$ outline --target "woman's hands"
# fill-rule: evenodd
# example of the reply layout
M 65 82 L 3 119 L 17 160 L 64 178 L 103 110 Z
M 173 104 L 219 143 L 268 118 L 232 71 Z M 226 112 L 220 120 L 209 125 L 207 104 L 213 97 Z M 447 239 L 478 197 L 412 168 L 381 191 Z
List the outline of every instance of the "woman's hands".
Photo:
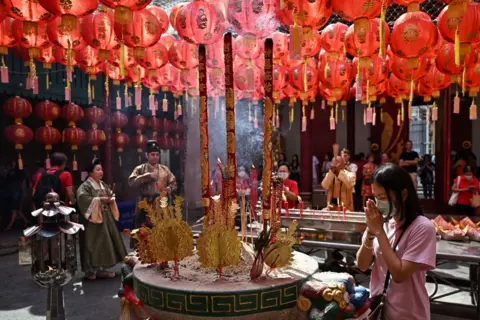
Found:
M 380 235 L 384 231 L 383 227 L 384 223 L 384 220 L 382 215 L 377 208 L 375 203 L 373 200 L 369 199 L 366 204 L 365 210 L 367 227 L 370 233 L 376 236 Z

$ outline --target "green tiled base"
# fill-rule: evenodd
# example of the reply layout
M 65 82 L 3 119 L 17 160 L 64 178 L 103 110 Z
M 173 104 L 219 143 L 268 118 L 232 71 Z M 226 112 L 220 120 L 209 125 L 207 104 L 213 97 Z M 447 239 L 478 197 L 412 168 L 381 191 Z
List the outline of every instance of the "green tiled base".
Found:
M 140 275 L 141 269 L 134 270 L 134 291 L 143 304 L 150 309 L 186 315 L 194 315 L 202 319 L 206 317 L 238 317 L 255 314 L 290 309 L 295 307 L 300 287 L 317 269 L 310 264 L 305 270 L 292 270 L 293 278 L 265 280 L 252 283 L 247 283 L 243 286 L 219 282 L 217 289 L 215 284 L 208 285 L 205 289 L 200 288 L 200 283 L 193 291 L 191 282 L 184 286 L 189 289 L 182 290 L 181 282 L 173 282 L 169 279 L 160 279 L 155 277 L 153 281 L 145 281 L 150 278 Z

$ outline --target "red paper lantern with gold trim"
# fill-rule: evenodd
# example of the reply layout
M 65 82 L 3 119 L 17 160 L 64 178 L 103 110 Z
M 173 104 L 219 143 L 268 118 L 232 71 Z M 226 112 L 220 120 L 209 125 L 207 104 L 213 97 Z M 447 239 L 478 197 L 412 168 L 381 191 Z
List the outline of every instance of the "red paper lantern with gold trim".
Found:
M 169 25 L 169 18 L 165 11 L 160 8 L 161 7 L 155 6 L 150 6 L 146 8 L 146 9 L 152 13 L 155 16 L 159 23 L 160 31 L 161 29 L 161 34 L 163 34 L 168 31 Z
M 104 59 L 108 59 L 111 50 L 118 49 L 120 48 L 120 43 L 114 31 L 114 19 L 112 13 L 102 12 L 94 12 L 94 13 L 82 19 L 81 22 L 83 38 L 88 45 L 98 50 L 100 58 Z
M 125 47 L 124 48 L 124 57 L 123 61 L 125 70 L 127 70 L 136 66 L 137 64 L 137 59 L 135 59 L 133 52 L 133 48 Z M 114 49 L 110 51 L 110 54 L 108 60 L 109 63 L 119 68 L 121 64 L 121 60 L 120 49 Z M 126 71 L 125 74 L 127 73 Z
M 283 1 L 277 0 L 276 3 L 276 16 L 279 22 L 285 26 L 297 25 L 303 27 L 308 27 L 317 30 L 326 24 L 332 13 L 332 0 L 318 0 L 314 1 L 304 0 L 290 0 L 285 3 Z
M 133 21 L 125 25 L 116 22 L 114 26 L 115 33 L 118 39 L 124 39 L 125 45 L 134 49 L 134 58 L 144 58 L 146 48 L 150 47 L 159 41 L 161 36 L 166 30 L 162 29 L 159 22 L 153 13 L 146 9 L 133 12 Z
M 52 122 L 60 117 L 61 113 L 60 107 L 55 103 L 52 102 L 48 100 L 46 100 L 36 104 L 35 109 L 35 113 L 37 117 L 43 121 L 44 121 L 46 126 L 52 126 Z
M 145 54 L 143 58 L 138 58 L 137 60 L 140 65 L 144 68 L 148 70 L 155 70 L 162 67 L 168 63 L 169 59 L 168 52 L 164 45 L 160 42 L 157 43 L 150 47 L 146 49 Z
M 348 27 L 346 24 L 340 23 L 333 23 L 335 24 L 330 24 L 325 27 L 322 31 L 321 36 L 321 45 L 324 50 L 330 53 L 343 53 L 345 48 L 345 42 L 346 34 Z
M 366 64 L 360 68 L 360 72 L 362 83 L 362 87 L 367 85 L 371 86 L 375 86 L 380 85 L 387 80 L 388 70 L 388 61 L 384 60 L 384 59 L 377 55 L 372 57 L 370 63 Z M 358 58 L 354 58 L 352 62 L 352 75 L 358 71 Z
M 26 21 L 28 23 L 24 25 L 27 29 L 22 31 L 35 30 L 39 24 L 45 23 L 50 21 L 55 18 L 55 14 L 50 13 L 47 9 L 42 6 L 39 1 L 33 0 L 3 0 L 1 4 L 3 8 L 10 16 L 16 20 L 22 21 Z
M 478 93 L 480 90 L 480 63 L 477 62 L 475 65 L 466 69 L 465 74 L 464 80 L 466 88 L 469 92 L 470 97 L 476 97 Z
M 150 117 L 147 121 L 147 125 L 152 131 L 152 139 L 156 139 L 157 135 L 158 135 L 158 131 L 161 131 L 162 129 L 162 123 L 159 118 L 154 117 Z
M 225 17 L 221 9 L 216 7 L 214 4 L 204 0 L 195 0 L 180 7 L 179 11 L 176 14 L 176 19 L 172 25 L 175 29 L 180 37 L 189 42 L 195 44 L 211 44 L 220 40 L 223 36 L 225 29 Z
M 128 118 L 126 115 L 119 111 L 117 111 L 112 114 L 111 123 L 113 128 L 118 132 L 128 124 Z
M 130 140 L 127 134 L 126 134 L 122 132 L 116 132 L 112 137 L 112 141 L 116 148 L 118 153 L 122 153 L 124 150 L 125 146 L 129 144 Z M 121 159 L 119 154 L 119 162 L 121 166 Z
M 322 83 L 324 87 L 333 90 L 343 89 L 347 86 L 349 86 L 353 78 L 352 71 L 352 66 L 350 61 L 346 60 L 340 60 L 339 60 L 322 63 L 319 63 L 319 69 L 318 78 Z
M 47 34 L 47 24 L 39 24 L 36 31 L 24 31 L 26 22 L 24 21 L 17 20 L 13 22 L 13 34 L 19 45 L 25 48 L 30 49 L 29 55 L 33 58 L 39 57 L 40 49 L 45 48 L 50 45 L 50 41 Z
M 32 114 L 32 106 L 29 101 L 25 99 L 18 96 L 15 96 L 10 98 L 4 103 L 3 108 L 4 113 L 9 116 L 15 119 L 15 123 L 22 124 L 22 118 L 26 118 Z
M 348 53 L 354 57 L 367 58 L 379 53 L 380 47 L 380 23 L 383 23 L 385 31 L 383 35 L 385 49 L 388 45 L 390 37 L 390 30 L 387 23 L 377 18 L 368 21 L 369 23 L 364 27 L 356 27 L 352 24 L 347 30 L 345 36 L 345 47 Z
M 20 151 L 23 150 L 23 145 L 28 144 L 33 138 L 33 133 L 31 129 L 24 125 L 19 123 L 15 123 L 17 124 L 10 125 L 6 127 L 4 132 L 5 136 L 9 142 L 15 145 L 15 149 L 19 152 L 18 164 L 18 168 L 23 171 L 23 162 L 21 156 Z
M 57 46 L 56 45 L 53 49 L 53 53 L 55 57 L 56 62 L 66 66 L 68 66 L 67 53 L 68 50 L 65 49 Z M 78 64 L 75 58 L 75 55 L 72 55 L 71 59 L 71 63 L 72 67 L 77 66 Z
M 455 48 L 454 44 L 450 43 L 446 43 L 439 51 L 439 52 L 435 59 L 436 66 L 440 72 L 451 76 L 455 76 L 460 77 L 462 73 L 464 68 L 473 67 L 477 61 L 477 55 L 475 51 L 471 48 L 470 44 L 466 43 L 460 44 L 460 64 L 457 66 L 455 62 Z M 459 84 L 461 79 L 454 79 Z
M 0 55 L 2 56 L 2 60 L 4 63 L 4 56 L 8 55 L 8 48 L 14 47 L 17 43 L 17 41 L 14 36 L 13 31 L 13 25 L 14 19 L 13 19 L 9 17 L 5 17 L 1 22 L 0 20 Z
M 52 150 L 53 145 L 56 144 L 60 143 L 61 139 L 61 135 L 59 130 L 53 127 L 47 125 L 37 129 L 35 133 L 35 137 L 38 142 L 45 145 L 45 149 L 47 152 Z M 49 158 L 48 156 L 47 154 L 47 158 Z M 49 167 L 49 165 L 46 166 Z
M 134 21 L 133 16 L 133 12 L 141 10 L 145 8 L 150 4 L 151 0 L 100 0 L 101 3 L 114 10 L 114 19 L 115 23 L 120 23 L 118 24 L 126 25 Z
M 289 75 L 290 84 L 296 89 L 302 92 L 307 92 L 312 89 L 317 87 L 318 77 L 318 72 L 316 67 L 314 63 L 304 63 L 304 64 L 297 66 L 290 70 Z
M 96 106 L 92 106 L 91 108 L 87 108 L 85 111 L 85 115 L 88 121 L 92 124 L 92 128 L 97 128 L 99 124 L 101 124 L 105 119 L 105 117 L 104 110 Z
M 381 15 L 380 14 L 382 9 L 382 4 L 386 1 L 382 0 L 332 0 L 333 9 L 337 14 L 341 18 L 348 21 L 353 22 L 358 26 L 367 23 L 366 20 L 375 18 Z
M 177 134 L 182 134 L 184 131 L 184 124 L 180 121 L 178 120 L 174 122 L 170 129 L 170 132 Z
M 173 146 L 173 140 L 169 137 L 169 133 L 168 132 L 164 132 L 162 136 L 157 136 L 157 143 L 158 143 L 161 150 L 170 150 Z
M 99 57 L 98 53 L 98 49 L 96 49 L 90 46 L 86 46 L 86 47 L 82 49 L 75 52 L 75 59 L 79 65 L 84 67 L 87 73 L 91 74 L 95 74 L 95 67 L 96 67 L 101 64 L 102 60 Z
M 462 17 L 453 16 L 449 15 L 449 6 L 444 7 L 437 19 L 437 26 L 441 36 L 447 41 L 451 43 L 455 43 L 456 34 L 458 29 L 458 41 L 461 43 L 469 43 L 471 44 L 480 41 L 480 34 L 479 30 L 480 26 L 480 6 L 476 3 L 466 3 L 466 11 Z
M 61 19 L 59 27 L 60 27 L 63 33 L 75 32 L 76 30 L 80 30 L 78 23 L 78 18 L 81 17 L 86 16 L 94 12 L 97 8 L 99 3 L 98 0 L 89 0 L 73 1 L 67 2 L 56 0 L 37 0 L 44 9 L 56 16 L 60 16 Z
M 267 37 L 277 28 L 277 22 L 275 16 L 276 7 L 274 2 L 266 0 L 250 1 L 234 0 L 236 1 L 229 1 L 227 9 L 227 18 L 230 23 L 237 34 L 242 35 L 248 34 L 260 39 Z
M 198 51 L 197 46 L 183 40 L 175 42 L 170 48 L 169 51 L 169 60 L 171 64 L 177 68 L 182 69 L 191 69 L 197 67 L 199 62 L 198 57 Z
M 104 131 L 100 129 L 96 128 L 93 128 L 87 131 L 87 143 L 92 146 L 92 151 L 96 152 L 97 151 L 99 150 L 99 146 L 104 144 L 106 141 L 106 135 Z
M 389 59 L 390 68 L 393 73 L 400 79 L 406 81 L 416 81 L 423 77 L 427 74 L 430 69 L 431 65 L 431 61 L 429 57 L 423 56 L 417 60 L 419 64 L 411 64 L 408 59 L 407 59 L 394 56 Z
M 429 102 L 431 101 L 431 97 L 433 93 L 433 91 L 429 88 L 425 86 L 422 82 L 418 82 L 418 83 L 415 88 L 415 95 L 421 96 L 424 98 L 424 102 Z
M 422 78 L 419 81 L 423 86 L 431 90 L 433 98 L 438 98 L 440 95 L 440 91 L 448 87 L 450 84 L 451 77 L 441 72 L 437 68 L 435 64 L 433 64 L 427 74 Z
M 278 31 L 274 31 L 271 36 L 273 43 L 273 58 L 278 61 L 277 62 L 285 56 L 289 55 L 289 38 L 287 34 Z
M 62 137 L 63 142 L 67 143 L 71 145 L 71 149 L 74 151 L 78 150 L 78 146 L 84 143 L 86 139 L 86 134 L 84 130 L 74 125 L 70 127 L 63 130 Z M 75 167 L 74 170 L 76 170 Z
M 239 36 L 234 39 L 233 48 L 235 55 L 243 59 L 257 59 L 263 54 L 264 50 L 264 41 L 256 38 L 252 35 L 247 35 L 243 36 Z
M 65 105 L 62 109 L 62 118 L 67 121 L 69 126 L 75 126 L 75 122 L 77 122 L 81 120 L 84 116 L 84 112 L 82 108 L 76 104 L 74 103 L 70 103 Z
M 134 143 L 137 149 L 138 156 L 139 158 L 139 162 L 141 161 L 141 157 L 142 153 L 143 153 L 148 141 L 148 138 L 144 135 L 141 133 L 137 133 L 134 139 Z

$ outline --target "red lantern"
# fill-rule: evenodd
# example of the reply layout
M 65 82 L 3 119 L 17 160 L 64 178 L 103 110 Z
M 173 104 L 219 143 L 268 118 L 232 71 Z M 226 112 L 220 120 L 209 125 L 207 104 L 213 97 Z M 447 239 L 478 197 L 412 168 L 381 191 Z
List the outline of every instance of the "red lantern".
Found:
M 16 123 L 5 128 L 4 134 L 9 142 L 15 145 L 15 149 L 19 152 L 18 164 L 18 168 L 23 171 L 23 162 L 21 157 L 20 150 L 23 150 L 23 145 L 29 143 L 33 138 L 33 133 L 31 129 L 26 126 L 22 124 Z
M 132 48 L 124 47 L 124 60 L 123 58 L 124 68 L 127 70 L 136 66 L 137 65 L 137 61 L 135 58 L 133 53 L 134 51 Z M 114 49 L 110 51 L 110 54 L 108 60 L 109 63 L 117 67 L 121 67 L 121 49 Z
M 114 17 L 115 23 L 120 23 L 118 24 L 126 25 L 134 21 L 133 16 L 133 12 L 146 8 L 151 1 L 147 0 L 137 1 L 139 0 L 100 0 L 101 3 L 114 10 Z
M 244 36 L 238 36 L 234 41 L 233 48 L 235 56 L 236 55 L 243 59 L 257 59 L 263 54 L 264 50 L 264 41 L 256 38 L 251 35 L 246 35 Z
M 106 136 L 104 131 L 100 129 L 96 128 L 91 128 L 87 133 L 87 143 L 92 146 L 92 151 L 94 151 L 94 152 L 99 150 L 99 146 L 104 144 L 106 141 Z
M 115 128 L 116 133 L 112 135 L 112 142 L 116 147 L 119 154 L 119 165 L 122 166 L 122 161 L 120 153 L 122 153 L 124 148 L 129 142 L 129 136 L 124 133 L 120 130 L 125 127 L 128 123 L 128 119 L 126 115 L 118 111 L 117 111 L 112 114 L 111 123 L 113 128 Z
M 104 110 L 95 106 L 90 107 L 92 108 L 87 108 L 85 112 L 85 115 L 88 121 L 92 124 L 92 128 L 94 128 L 94 129 L 105 120 Z
M 171 121 L 166 118 L 162 118 L 161 120 L 160 118 L 160 124 L 158 130 L 163 133 L 167 133 L 171 131 L 171 127 L 172 127 Z
M 423 78 L 418 81 L 423 86 L 431 90 L 433 98 L 438 98 L 440 95 L 440 91 L 446 88 L 450 85 L 450 76 L 448 76 L 438 70 L 435 64 L 433 64 L 430 69 L 428 73 Z
M 173 142 L 171 138 L 169 136 L 168 132 L 166 132 L 162 135 L 164 136 L 158 136 L 157 138 L 157 142 L 159 145 L 160 149 L 164 150 L 168 150 L 172 148 L 173 146 Z
M 164 45 L 160 42 L 158 42 L 152 46 L 146 49 L 144 57 L 138 59 L 139 64 L 146 69 L 151 70 L 155 70 L 160 68 L 164 66 L 168 61 L 168 52 Z
M 204 0 L 195 0 L 186 4 L 179 9 L 175 22 L 172 26 L 175 28 L 179 35 L 181 37 L 187 41 L 196 44 L 211 44 L 220 40 L 223 36 L 225 29 L 225 18 L 220 8 L 218 8 L 213 4 Z
M 169 86 L 170 86 L 175 82 L 176 78 L 178 75 L 177 70 L 171 64 L 167 64 L 158 70 L 156 76 L 157 76 L 156 80 L 158 84 L 162 87 L 162 91 L 167 91 Z
M 171 26 L 175 26 L 176 20 L 181 8 L 189 2 L 179 2 L 181 3 L 177 3 L 172 6 L 169 16 L 169 21 Z
M 394 93 L 396 93 L 399 97 L 404 98 L 406 98 L 409 94 L 411 89 L 408 83 L 407 82 L 402 80 L 397 77 L 392 73 L 389 78 L 387 87 L 388 88 Z
M 280 103 L 280 95 L 282 90 L 284 89 L 288 82 L 287 83 L 287 78 L 288 70 L 284 67 L 280 65 L 275 65 L 273 68 L 273 97 L 275 101 L 276 104 Z
M 143 154 L 143 150 L 146 146 L 148 141 L 148 138 L 144 135 L 140 133 L 137 133 L 134 139 L 134 142 L 137 149 L 137 153 L 139 154 L 139 162 L 140 160 L 142 152 Z
M 182 138 L 181 138 L 179 134 L 176 134 L 174 139 L 173 140 L 173 148 L 178 152 L 182 150 L 184 146 L 184 142 Z
M 47 24 L 42 24 L 38 25 L 37 31 L 24 32 L 24 25 L 26 22 L 18 20 L 13 22 L 13 34 L 19 45 L 25 48 L 30 49 L 29 52 L 31 58 L 35 58 L 39 56 L 41 48 L 45 48 L 50 45 L 50 41 L 47 34 Z
M 390 44 L 392 52 L 396 55 L 403 58 L 418 58 L 430 52 L 436 45 L 438 41 L 438 33 L 436 27 L 431 20 L 429 14 L 419 11 L 413 12 L 405 13 L 396 20 L 391 35 Z
M 74 32 L 80 28 L 77 29 L 78 21 L 78 17 L 86 16 L 92 13 L 97 9 L 98 5 L 98 0 L 91 0 L 73 1 L 66 3 L 60 1 L 44 0 L 37 0 L 41 6 L 54 15 L 61 17 L 61 21 L 59 25 L 63 33 L 67 33 Z
M 73 125 L 73 126 L 70 127 L 63 130 L 62 137 L 63 142 L 65 142 L 71 145 L 71 149 L 74 151 L 78 150 L 78 146 L 82 144 L 86 139 L 86 135 L 85 131 Z M 74 170 L 76 170 L 75 167 Z
M 124 114 L 119 111 L 117 111 L 112 114 L 112 116 L 111 123 L 113 128 L 115 128 L 117 132 L 123 128 L 128 124 L 128 117 Z
M 180 71 L 180 80 L 183 85 L 188 89 L 189 88 L 198 88 L 198 69 L 193 69 L 187 70 L 189 69 L 185 69 Z
M 415 95 L 418 95 L 423 97 L 424 98 L 424 102 L 431 102 L 432 90 L 426 87 L 420 82 L 419 81 L 415 89 Z
M 342 23 L 333 23 L 335 24 L 330 24 L 325 27 L 322 31 L 321 36 L 321 45 L 324 50 L 330 53 L 343 53 L 345 49 L 345 42 L 346 34 L 348 26 Z
M 353 56 L 363 58 L 367 58 L 379 53 L 381 43 L 379 33 L 380 27 L 380 23 L 383 23 L 385 31 L 383 35 L 383 39 L 384 47 L 388 46 L 390 35 L 390 30 L 387 23 L 376 18 L 377 19 L 371 19 L 366 27 L 359 27 L 355 28 L 353 24 L 348 29 L 345 38 L 345 47 L 348 53 Z
M 480 90 L 480 64 L 477 62 L 474 66 L 466 69 L 465 74 L 464 80 L 466 88 L 469 92 L 469 96 L 473 97 L 477 96 L 477 95 Z
M 116 85 L 120 85 L 120 81 L 125 79 L 123 78 L 121 74 L 120 69 L 118 66 L 115 66 L 107 62 L 104 65 L 104 73 L 109 76 L 107 77 L 113 80 L 113 84 Z
M 216 69 L 224 69 L 224 46 L 222 41 L 218 42 L 219 43 L 208 45 L 206 47 L 206 62 L 207 68 Z
M 100 58 L 104 60 L 109 58 L 110 50 L 119 49 L 120 45 L 114 31 L 114 18 L 110 13 L 100 12 L 95 12 L 81 20 L 82 31 L 83 37 L 88 45 L 98 50 Z
M 464 43 L 460 45 L 460 64 L 457 66 L 455 62 L 455 46 L 451 43 L 446 43 L 440 50 L 435 60 L 436 66 L 440 72 L 452 76 L 460 76 L 464 68 L 473 67 L 477 61 L 477 55 L 475 51 L 471 47 L 468 43 Z M 460 83 L 460 79 L 454 79 L 459 83 Z
M 177 134 L 182 134 L 184 130 L 184 124 L 180 121 L 176 120 L 173 125 L 170 129 L 171 132 Z
M 321 47 L 321 37 L 319 33 L 308 28 L 304 28 L 303 31 L 302 45 L 301 52 L 302 57 L 306 58 L 313 57 L 317 56 L 319 54 Z
M 332 1 L 328 0 L 318 0 L 314 1 L 302 0 L 291 0 L 284 4 L 283 1 L 277 0 L 276 5 L 277 9 L 276 14 L 278 21 L 285 26 L 297 25 L 303 27 L 309 27 L 315 30 L 319 29 L 326 24 L 332 13 Z
M 329 62 L 328 61 L 323 64 L 319 63 L 319 79 L 322 83 L 324 87 L 333 90 L 338 89 L 342 89 L 350 85 L 353 77 L 352 72 L 352 67 L 350 61 L 346 60 L 342 60 L 338 60 Z
M 65 49 L 57 46 L 56 45 L 53 49 L 53 53 L 55 57 L 55 61 L 63 65 L 68 66 L 68 58 L 67 54 L 68 50 Z M 77 62 L 74 55 L 71 58 L 71 65 L 72 67 L 77 66 L 78 63 Z
M 312 89 L 317 87 L 318 76 L 318 72 L 316 66 L 312 63 L 304 63 L 303 65 L 297 66 L 290 70 L 289 75 L 290 84 L 296 89 L 302 92 L 307 92 Z
M 56 60 L 53 51 L 54 46 L 50 45 L 49 47 L 40 49 L 40 54 L 37 60 L 43 63 L 43 67 L 46 69 L 51 69 L 51 64 L 53 64 Z M 49 86 L 47 83 L 47 90 Z M 47 80 L 48 82 L 48 78 L 47 76 Z M 47 75 L 48 77 L 48 72 Z
M 237 0 L 228 2 L 227 17 L 235 32 L 241 35 L 252 35 L 253 37 L 261 39 L 270 36 L 277 27 L 277 22 L 275 16 L 275 11 L 276 9 L 273 1 L 262 0 L 256 1 L 247 1 Z
M 173 35 L 169 34 L 163 34 L 160 39 L 160 42 L 164 45 L 168 53 L 168 51 L 175 42 L 177 42 L 177 40 Z
M 52 126 L 52 122 L 60 117 L 60 107 L 56 104 L 48 100 L 44 100 L 46 101 L 39 102 L 35 107 L 35 113 L 37 117 L 44 121 L 46 126 Z
M 132 118 L 132 124 L 136 129 L 138 134 L 138 131 L 142 131 L 146 126 L 147 125 L 147 121 L 145 117 L 142 115 L 139 114 Z
M 35 133 L 35 137 L 38 142 L 43 144 L 45 145 L 45 149 L 46 151 L 50 151 L 52 150 L 52 146 L 53 144 L 57 144 L 59 143 L 61 139 L 61 135 L 59 130 L 50 126 L 44 126 L 39 128 L 38 128 Z
M 341 18 L 348 21 L 353 22 L 358 26 L 362 24 L 364 25 L 368 22 L 364 19 L 372 19 L 377 17 L 380 15 L 382 8 L 382 4 L 386 1 L 382 0 L 332 0 L 333 9 L 338 15 Z
M 98 50 L 89 46 L 86 46 L 86 47 L 80 50 L 76 51 L 75 58 L 76 60 L 79 65 L 84 67 L 86 72 L 90 74 L 94 74 L 95 68 L 96 67 L 100 65 L 102 61 L 99 57 L 98 54 Z
M 118 153 L 122 153 L 126 145 L 128 145 L 130 139 L 129 139 L 128 135 L 122 132 L 118 132 L 112 135 L 112 141 L 116 148 Z M 121 167 L 121 159 L 119 155 L 119 161 Z
M 4 56 L 8 55 L 8 49 L 16 45 L 17 41 L 14 36 L 13 31 L 13 25 L 14 19 L 9 17 L 5 17 L 0 23 L 0 54 L 2 57 L 2 68 L 7 68 L 4 60 Z M 7 70 L 1 72 L 7 72 L 8 76 L 8 69 L 4 69 Z
M 155 139 L 156 139 L 158 132 L 162 130 L 161 125 L 162 127 L 162 123 L 159 118 L 154 117 L 150 117 L 147 121 L 147 125 L 152 131 L 152 138 Z
M 80 121 L 83 117 L 84 116 L 84 112 L 81 107 L 77 105 L 74 103 L 70 103 L 65 105 L 62 109 L 62 118 L 67 121 L 68 121 L 68 125 L 71 127 L 75 126 L 75 122 L 76 122 Z
M 169 50 L 169 60 L 171 64 L 177 68 L 182 69 L 191 69 L 197 67 L 199 62 L 198 59 L 198 51 L 197 46 L 182 40 L 174 43 Z
M 32 106 L 29 101 L 18 96 L 13 97 L 4 102 L 3 109 L 4 113 L 9 116 L 15 119 L 15 123 L 20 124 L 22 123 L 22 118 L 26 118 L 32 114 Z
M 234 74 L 234 83 L 237 90 L 253 92 L 258 87 L 262 86 L 263 82 L 263 70 L 253 62 L 249 60 L 245 61 L 237 60 L 238 62 L 234 63 L 234 70 L 238 70 Z
M 19 30 L 24 32 L 36 30 L 38 23 L 40 24 L 48 22 L 55 18 L 55 15 L 49 12 L 41 5 L 39 1 L 31 0 L 3 0 L 2 3 L 3 10 L 5 10 L 10 16 L 16 20 L 22 21 L 26 21 L 25 30 Z
M 161 34 L 163 34 L 168 31 L 169 25 L 169 18 L 165 11 L 163 11 L 160 7 L 154 6 L 150 6 L 146 8 L 149 11 L 157 18 L 161 32 Z
M 389 59 L 390 64 L 390 68 L 393 73 L 400 79 L 406 81 L 415 81 L 425 76 L 430 69 L 431 65 L 430 57 L 424 56 L 417 60 L 419 64 L 413 64 L 407 59 L 401 58 L 395 56 Z
M 134 11 L 132 23 L 125 24 L 115 23 L 114 27 L 115 33 L 118 39 L 124 39 L 125 45 L 134 49 L 134 58 L 143 58 L 145 55 L 145 49 L 153 45 L 159 41 L 161 36 L 164 31 L 161 27 L 159 22 L 153 13 L 145 9 L 144 10 Z
M 466 9 L 465 13 L 462 17 L 450 16 L 448 12 L 449 6 L 444 7 L 437 19 L 437 26 L 441 36 L 448 42 L 455 43 L 456 35 L 458 30 L 458 41 L 461 43 L 475 43 L 480 41 L 480 32 L 478 31 L 480 27 L 480 6 L 476 3 L 466 3 Z
M 358 63 L 358 58 L 354 58 L 352 65 L 352 76 L 354 72 L 360 72 L 361 86 L 368 85 L 369 87 L 374 86 L 380 85 L 386 81 L 388 73 L 388 63 L 384 59 L 377 55 L 378 56 L 373 56 L 369 64 L 365 64 L 365 65 L 359 68 Z

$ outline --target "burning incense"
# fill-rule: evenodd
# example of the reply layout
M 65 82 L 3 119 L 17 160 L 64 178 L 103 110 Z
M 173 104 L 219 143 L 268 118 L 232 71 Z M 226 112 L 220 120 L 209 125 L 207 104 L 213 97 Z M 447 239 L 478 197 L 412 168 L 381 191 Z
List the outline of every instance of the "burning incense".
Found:
M 200 155 L 201 177 L 202 199 L 202 205 L 204 208 L 204 214 L 208 215 L 210 203 L 210 189 L 209 185 L 210 179 L 209 154 L 208 116 L 208 105 L 207 82 L 206 53 L 206 49 L 204 45 L 200 45 L 198 53 L 199 59 L 198 71 L 199 73 L 199 111 L 200 133 Z

